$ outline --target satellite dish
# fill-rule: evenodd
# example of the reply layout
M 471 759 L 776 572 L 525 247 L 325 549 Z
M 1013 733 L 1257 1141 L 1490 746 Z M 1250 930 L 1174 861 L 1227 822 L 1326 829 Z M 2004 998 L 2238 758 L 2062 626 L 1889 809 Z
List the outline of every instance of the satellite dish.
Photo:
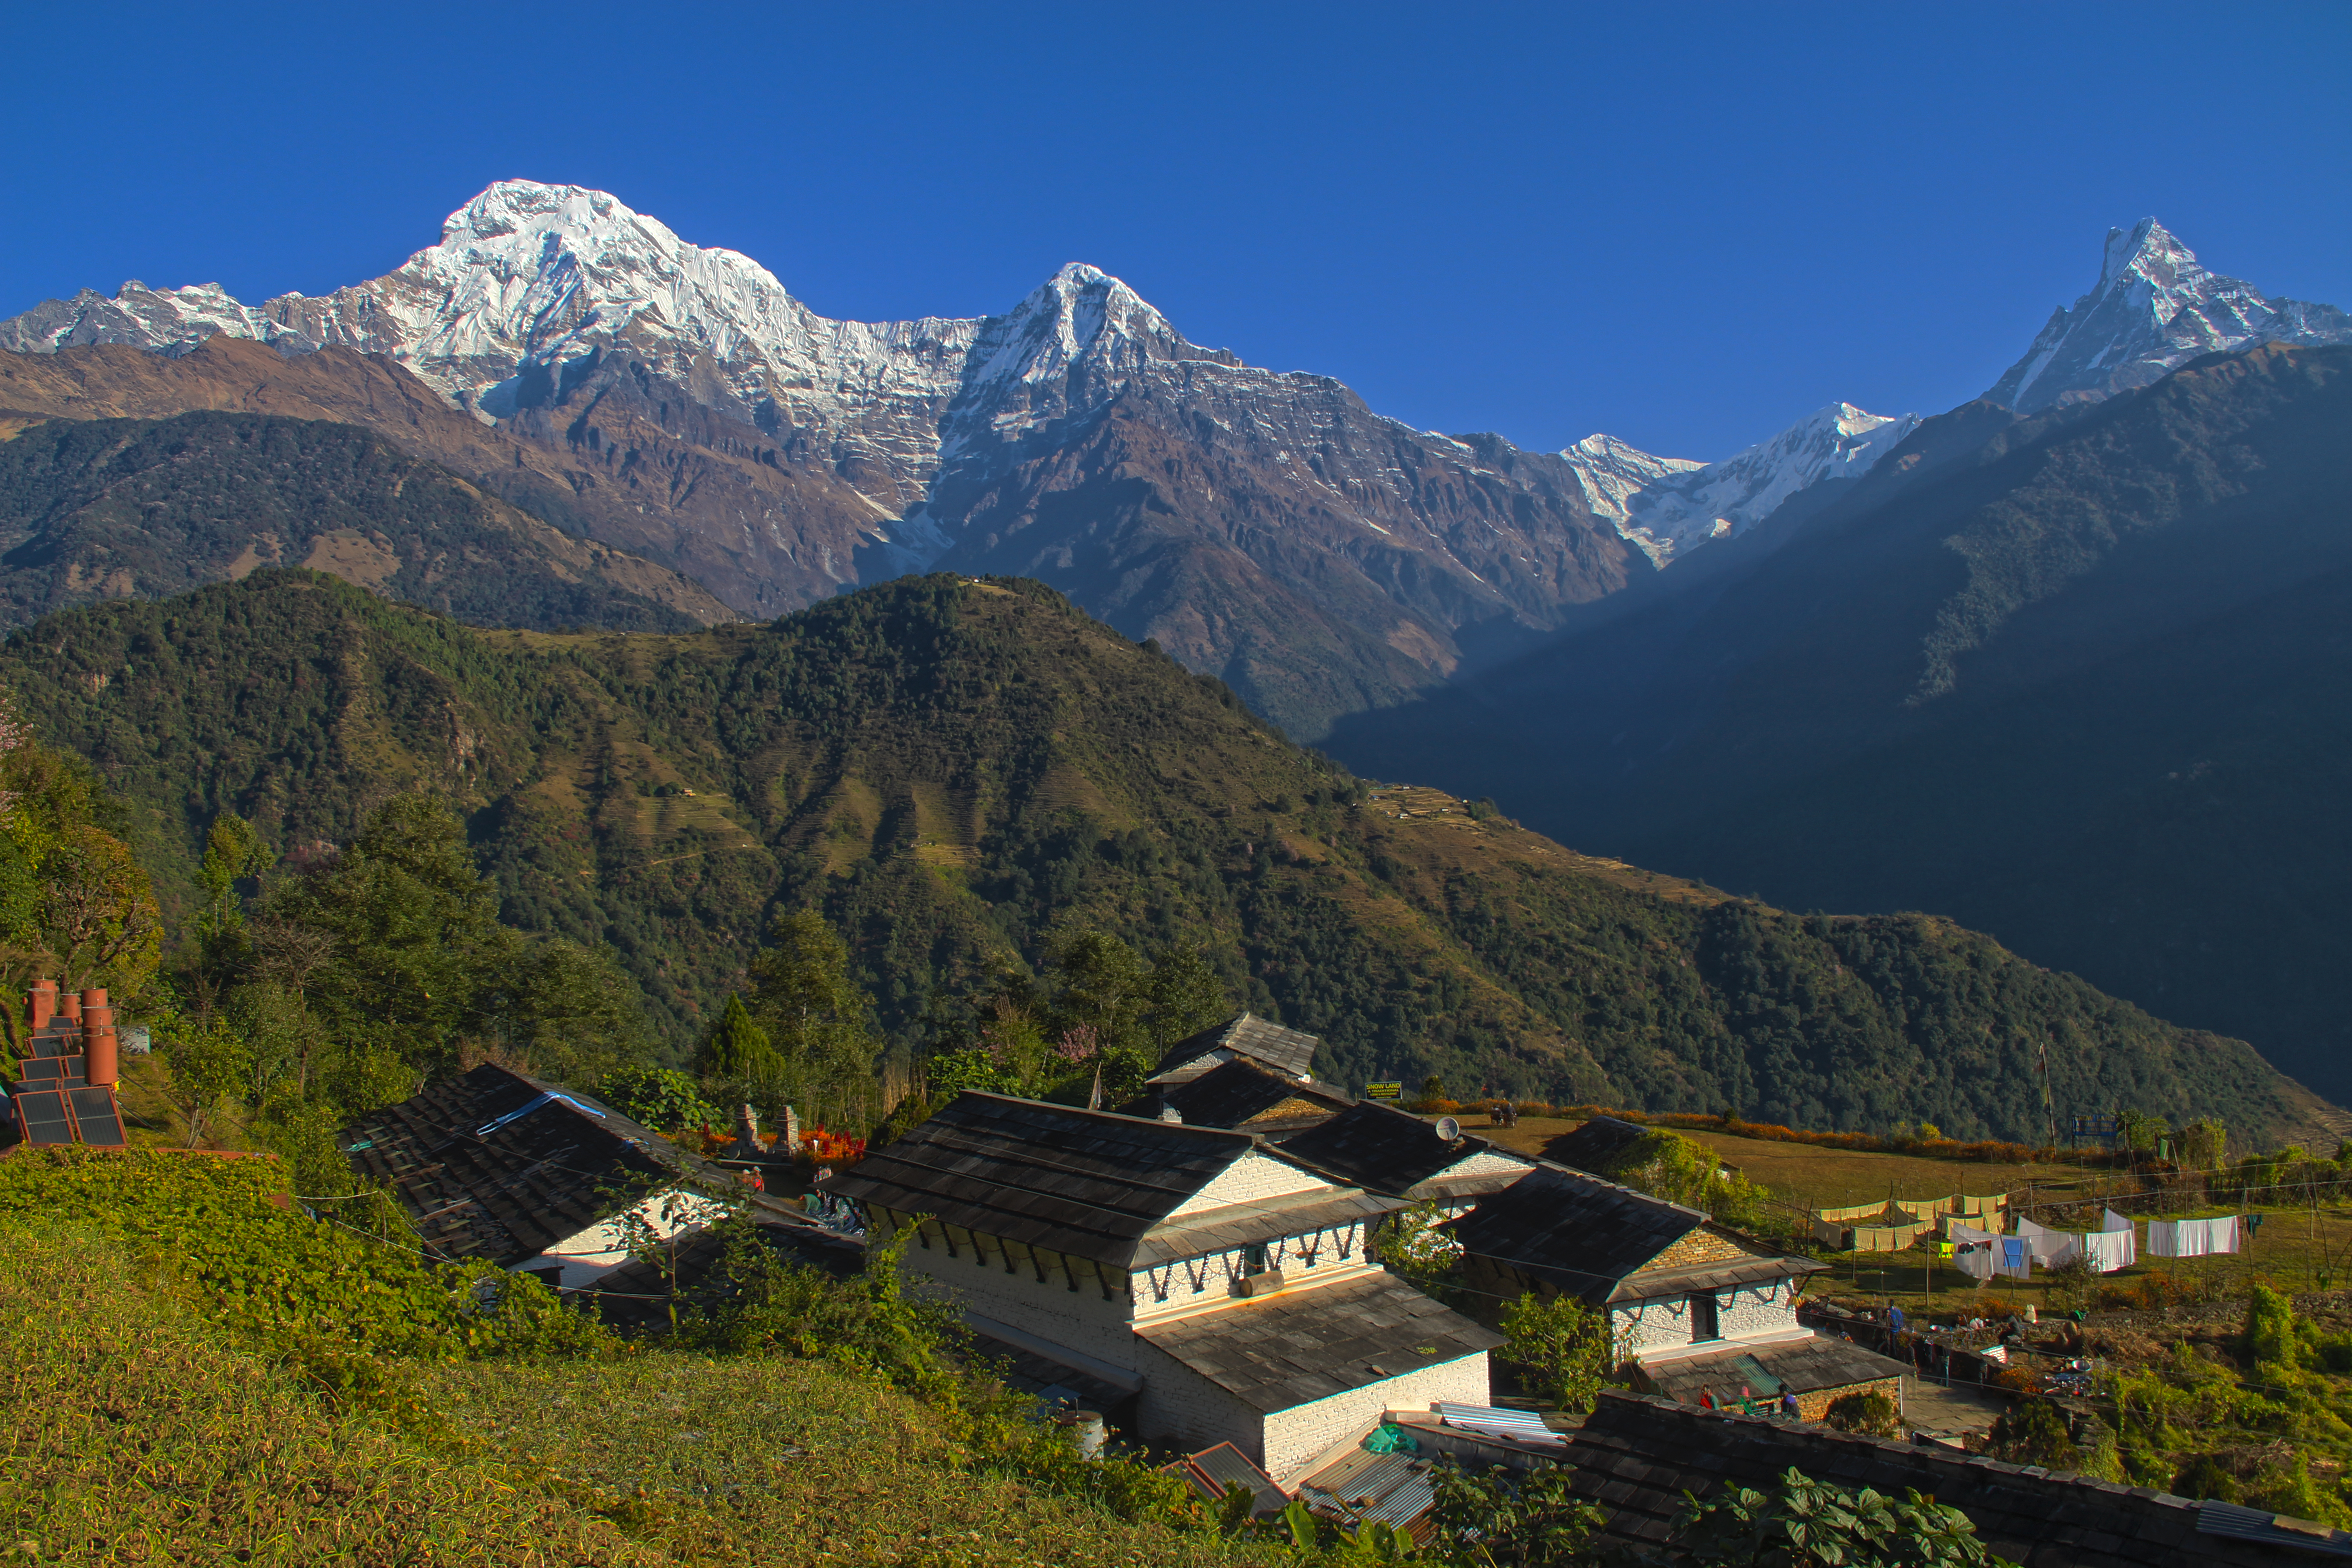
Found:
M 1458 1140 L 1461 1135 L 1460 1122 L 1454 1117 L 1441 1117 L 1434 1124 L 1434 1131 L 1440 1140 L 1449 1142 Z

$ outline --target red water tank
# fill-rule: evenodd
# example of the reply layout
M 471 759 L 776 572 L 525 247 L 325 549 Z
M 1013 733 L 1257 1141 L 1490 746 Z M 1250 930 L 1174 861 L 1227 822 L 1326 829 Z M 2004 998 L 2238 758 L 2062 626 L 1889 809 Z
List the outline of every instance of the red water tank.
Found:
M 117 1039 L 106 989 L 94 987 L 80 994 L 80 1012 L 85 1081 L 92 1087 L 111 1086 L 119 1081 Z
M 37 1033 L 46 1026 L 56 1013 L 58 1005 L 58 986 L 56 981 L 47 978 L 36 978 L 28 994 L 28 1014 L 31 1031 Z
M 62 1016 L 79 1025 L 82 1002 L 79 994 L 68 991 L 62 993 L 59 1001 L 59 1010 Z

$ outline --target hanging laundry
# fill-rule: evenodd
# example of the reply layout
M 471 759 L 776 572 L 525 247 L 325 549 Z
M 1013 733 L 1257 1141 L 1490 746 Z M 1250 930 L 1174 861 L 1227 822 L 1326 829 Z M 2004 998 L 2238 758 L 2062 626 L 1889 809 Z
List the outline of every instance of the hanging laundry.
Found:
M 2137 1263 L 2137 1253 L 2134 1221 L 2109 1209 L 2105 1209 L 2099 1237 L 2103 1252 L 2106 1257 L 2119 1260 L 2103 1264 L 2100 1272 L 2110 1272 Z
M 2181 1258 L 2216 1254 L 2235 1253 L 2238 1249 L 2238 1215 L 2207 1219 L 2149 1222 L 2147 1247 L 2149 1256 Z
M 2031 1278 L 2033 1258 L 2029 1238 L 2020 1236 L 1996 1237 L 2001 1246 L 1998 1272 L 2005 1276 L 2023 1279 Z
M 1948 1233 L 1953 1246 L 1955 1261 L 1964 1273 L 1979 1281 L 1991 1278 L 1998 1267 L 2000 1237 L 1993 1232 L 1954 1220 L 1948 1223 Z
M 2017 1237 L 2027 1241 L 2034 1263 L 2045 1268 L 2053 1268 L 2082 1254 L 2082 1236 L 2078 1233 L 2056 1231 L 2021 1218 L 2017 1223 Z

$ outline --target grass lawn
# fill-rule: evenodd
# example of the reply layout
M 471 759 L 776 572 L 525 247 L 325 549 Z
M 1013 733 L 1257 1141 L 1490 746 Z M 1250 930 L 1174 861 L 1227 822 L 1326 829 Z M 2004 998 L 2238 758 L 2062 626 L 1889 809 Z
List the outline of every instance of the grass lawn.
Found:
M 2105 1173 L 2063 1165 L 1982 1163 L 1761 1140 L 1700 1129 L 1676 1127 L 1670 1130 L 1717 1149 L 1725 1161 L 1750 1181 L 1785 1201 L 1804 1208 L 1851 1206 L 1893 1197 L 1918 1199 L 1964 1193 L 1983 1194 L 2038 1184 L 2096 1183 Z M 1529 1118 L 1513 1129 L 1489 1129 L 1471 1123 L 1473 1131 L 1517 1152 L 1541 1156 L 1551 1142 L 1583 1124 L 1579 1121 Z
M 894 1563 L 908 1568 L 1191 1568 L 1282 1561 L 1270 1548 L 1123 1521 L 1082 1500 L 1043 1492 L 988 1469 L 985 1456 L 962 1452 L 938 1412 L 874 1377 L 825 1363 L 641 1352 L 611 1359 L 407 1363 L 436 1420 L 429 1431 L 397 1429 L 366 1408 L 340 1409 L 315 1388 L 206 1319 L 183 1284 L 121 1244 L 16 1217 L 0 1228 L 0 1358 L 10 1370 L 0 1409 L 0 1556 L 9 1561 L 186 1568 L 316 1568 L 324 1564 L 577 1568 Z

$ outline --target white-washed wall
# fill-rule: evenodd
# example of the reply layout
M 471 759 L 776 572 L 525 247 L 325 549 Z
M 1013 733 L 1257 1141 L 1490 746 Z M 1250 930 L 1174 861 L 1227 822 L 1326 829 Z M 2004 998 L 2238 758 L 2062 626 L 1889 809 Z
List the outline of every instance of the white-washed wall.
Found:
M 626 1220 L 633 1215 L 641 1219 L 652 1236 L 662 1240 L 713 1222 L 725 1212 L 723 1205 L 689 1193 L 667 1193 L 647 1197 L 621 1214 L 554 1244 L 538 1256 L 513 1266 L 517 1271 L 531 1271 L 560 1265 L 560 1285 L 566 1289 L 583 1289 L 629 1260 Z
M 1139 1270 L 1130 1279 L 1136 1322 L 1154 1322 L 1244 1302 L 1233 1292 L 1232 1282 L 1247 1268 L 1247 1251 L 1235 1250 Z M 1284 1273 L 1286 1294 L 1359 1277 L 1379 1267 L 1367 1256 L 1368 1224 L 1359 1222 L 1266 1243 L 1268 1265 Z
M 1169 1213 L 1171 1219 L 1234 1205 L 1319 1191 L 1337 1197 L 1343 1190 L 1289 1163 L 1253 1150 L 1235 1160 L 1233 1163 Z
M 1795 1299 L 1789 1281 L 1784 1279 L 1716 1290 L 1718 1338 L 1729 1340 L 1760 1335 L 1796 1327 Z M 1613 1328 L 1625 1349 L 1636 1352 L 1693 1343 L 1691 1314 L 1686 1295 L 1678 1295 L 1612 1310 Z
M 1491 1403 L 1491 1383 L 1487 1352 L 1482 1352 L 1268 1415 L 1263 1418 L 1263 1452 L 1257 1461 L 1276 1481 L 1288 1482 L 1329 1448 L 1366 1431 L 1381 1420 L 1385 1410 L 1424 1410 L 1439 1400 L 1482 1405 Z
M 1229 1440 L 1255 1461 L 1263 1454 L 1263 1414 L 1160 1349 L 1138 1338 L 1135 1366 L 1146 1381 L 1137 1406 L 1139 1432 L 1146 1440 L 1168 1444 L 1192 1452 Z
M 934 1219 L 901 1254 L 910 1289 L 921 1294 L 947 1297 L 961 1308 L 1121 1367 L 1132 1366 L 1134 1341 L 1129 1327 L 1130 1304 L 1123 1274 L 1113 1268 L 1097 1275 L 1094 1264 L 1013 1243 L 1010 1247 L 984 1234 L 975 1247 L 973 1237 L 961 1226 L 947 1228 Z M 877 1228 L 890 1234 L 888 1223 L 877 1215 Z

